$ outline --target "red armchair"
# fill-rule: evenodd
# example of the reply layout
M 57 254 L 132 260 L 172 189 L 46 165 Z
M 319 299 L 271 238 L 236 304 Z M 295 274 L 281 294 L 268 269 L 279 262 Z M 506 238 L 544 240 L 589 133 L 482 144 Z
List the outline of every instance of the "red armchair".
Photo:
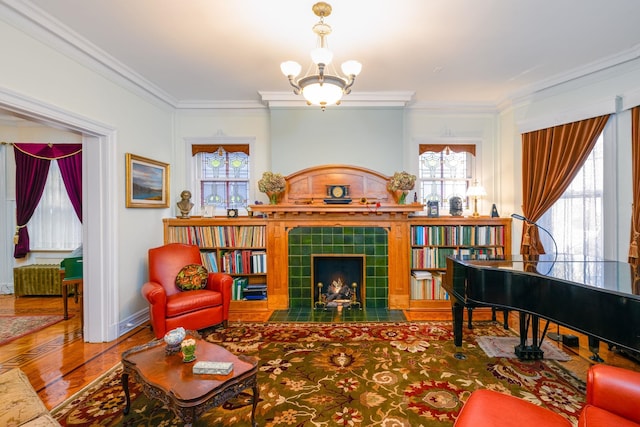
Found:
M 580 427 L 596 427 L 605 426 L 628 427 L 640 427 L 640 372 L 633 371 L 607 365 L 600 364 L 591 366 L 587 375 L 587 385 L 586 404 L 580 415 L 578 425 Z
M 150 318 L 152 327 L 156 337 L 161 338 L 170 330 L 178 327 L 182 327 L 188 330 L 198 330 L 222 323 L 225 328 L 227 326 L 233 278 L 225 273 L 209 273 L 205 289 L 183 291 L 176 286 L 176 277 L 183 267 L 190 264 L 202 264 L 198 246 L 176 243 L 172 243 L 148 250 L 149 272 L 149 281 L 144 284 L 141 291 L 150 306 Z
M 602 364 L 590 366 L 587 376 L 586 404 L 579 415 L 578 427 L 640 427 L 640 372 Z M 463 407 L 454 425 L 456 427 L 505 427 L 509 426 L 526 427 L 569 427 L 573 425 L 566 419 L 554 412 L 521 399 L 494 391 L 482 389 L 473 392 Z

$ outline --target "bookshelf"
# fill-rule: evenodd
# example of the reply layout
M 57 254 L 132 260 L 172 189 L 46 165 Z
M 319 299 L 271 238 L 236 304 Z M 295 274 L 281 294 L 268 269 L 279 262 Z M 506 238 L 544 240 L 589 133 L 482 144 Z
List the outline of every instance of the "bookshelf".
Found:
M 446 268 L 446 257 L 453 255 L 473 255 L 477 257 L 503 255 L 511 255 L 511 232 L 512 222 L 511 218 L 473 217 L 454 217 L 448 216 L 439 218 L 419 217 L 410 218 L 410 236 L 411 266 L 409 309 L 428 309 L 437 311 L 450 308 L 448 297 L 441 287 Z
M 225 272 L 234 277 L 234 288 L 232 294 L 231 311 L 267 311 L 267 245 L 266 224 L 265 220 L 258 218 L 211 218 L 193 217 L 188 219 L 170 218 L 163 219 L 164 234 L 164 243 L 183 243 L 196 245 L 200 248 L 203 265 L 211 272 Z M 248 287 L 251 291 L 251 297 L 245 299 L 243 290 Z

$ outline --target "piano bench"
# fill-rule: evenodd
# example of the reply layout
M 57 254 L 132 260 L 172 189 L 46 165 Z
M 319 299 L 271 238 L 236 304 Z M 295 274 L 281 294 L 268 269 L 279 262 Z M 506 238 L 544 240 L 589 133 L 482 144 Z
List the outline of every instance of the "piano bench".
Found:
M 513 426 L 522 427 L 572 427 L 572 423 L 560 415 L 550 410 L 526 401 L 522 399 L 484 388 L 473 392 L 462 408 L 455 422 L 454 427 L 509 427 Z

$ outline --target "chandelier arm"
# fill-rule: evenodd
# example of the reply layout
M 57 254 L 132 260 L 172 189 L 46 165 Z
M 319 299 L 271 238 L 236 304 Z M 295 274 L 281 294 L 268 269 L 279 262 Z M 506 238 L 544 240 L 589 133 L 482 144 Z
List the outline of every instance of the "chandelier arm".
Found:
M 302 89 L 295 80 L 294 77 L 294 76 L 289 75 L 288 78 L 290 84 L 294 89 L 294 91 L 293 91 L 295 95 L 300 95 L 302 91 Z
M 353 85 L 355 81 L 355 75 L 349 75 L 348 78 L 348 80 L 345 87 L 344 86 L 343 92 L 348 95 L 349 94 L 351 93 L 351 88 Z

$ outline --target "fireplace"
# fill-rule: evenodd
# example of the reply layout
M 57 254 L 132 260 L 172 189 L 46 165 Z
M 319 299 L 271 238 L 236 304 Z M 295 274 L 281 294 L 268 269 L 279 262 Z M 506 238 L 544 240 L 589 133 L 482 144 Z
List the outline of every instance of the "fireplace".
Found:
M 366 277 L 364 270 L 365 262 L 365 256 L 356 254 L 351 255 L 339 254 L 311 254 L 312 264 L 311 280 L 312 307 L 318 309 L 336 308 L 363 309 L 366 301 L 365 283 Z

